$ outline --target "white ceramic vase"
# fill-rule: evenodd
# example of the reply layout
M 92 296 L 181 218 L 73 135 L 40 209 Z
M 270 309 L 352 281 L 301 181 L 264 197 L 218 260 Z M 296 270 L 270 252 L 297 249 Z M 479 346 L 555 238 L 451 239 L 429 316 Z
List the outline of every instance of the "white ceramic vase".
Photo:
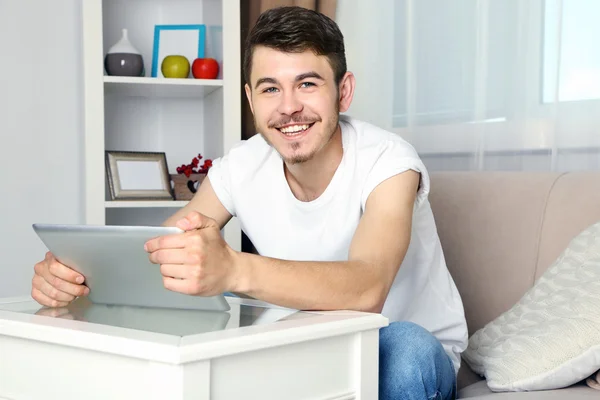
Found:
M 128 29 L 122 29 L 122 36 L 120 40 L 108 49 L 104 62 L 105 69 L 108 75 L 115 76 L 144 76 L 145 72 L 143 58 L 140 52 L 133 46 L 128 37 Z

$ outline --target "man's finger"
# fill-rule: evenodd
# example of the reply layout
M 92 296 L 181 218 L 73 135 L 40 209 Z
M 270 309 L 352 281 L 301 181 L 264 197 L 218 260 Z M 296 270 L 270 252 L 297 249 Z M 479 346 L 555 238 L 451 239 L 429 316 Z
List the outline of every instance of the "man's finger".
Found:
M 190 280 L 178 279 L 163 276 L 163 284 L 165 288 L 171 291 L 178 292 L 184 294 L 191 295 L 195 294 L 195 288 Z
M 75 276 L 68 271 L 75 272 L 76 275 L 81 276 L 77 273 L 69 268 L 59 263 L 54 263 L 47 270 L 42 270 L 40 278 L 52 287 L 56 288 L 59 291 L 76 297 L 79 296 L 86 296 L 89 292 L 89 288 L 82 284 L 73 283 L 63 279 L 58 275 L 67 276 L 71 279 Z M 38 285 L 39 290 L 43 288 Z M 65 272 L 64 269 L 70 270 Z
M 45 295 L 50 298 L 56 300 L 60 302 L 64 302 L 68 303 L 74 300 L 75 296 L 64 292 L 57 288 L 49 284 L 46 280 L 39 276 L 35 276 L 34 279 L 34 286 L 39 290 Z
M 210 227 L 214 227 L 218 226 L 215 220 L 197 212 L 191 212 L 185 217 L 178 221 L 176 224 L 177 227 L 185 231 L 197 229 L 201 229 Z
M 153 238 L 147 241 L 144 246 L 145 251 L 151 253 L 161 249 L 181 249 L 185 248 L 185 236 L 182 234 L 173 234 L 169 235 L 165 235 Z
M 193 261 L 188 254 L 186 250 L 182 249 L 168 249 L 162 248 L 150 253 L 149 256 L 150 261 L 156 264 L 181 264 L 190 263 Z
M 189 266 L 182 264 L 160 264 L 160 271 L 163 276 L 169 278 L 183 279 L 189 277 Z
M 33 299 L 37 301 L 41 305 L 54 308 L 59 307 L 65 307 L 69 302 L 64 302 L 53 299 L 49 297 L 36 288 L 33 288 L 31 294 Z
M 80 284 L 84 282 L 84 276 L 72 269 L 66 266 L 59 262 L 52 256 L 49 260 L 48 266 L 47 270 L 53 275 L 65 281 L 75 284 Z M 45 275 L 44 278 L 48 278 Z

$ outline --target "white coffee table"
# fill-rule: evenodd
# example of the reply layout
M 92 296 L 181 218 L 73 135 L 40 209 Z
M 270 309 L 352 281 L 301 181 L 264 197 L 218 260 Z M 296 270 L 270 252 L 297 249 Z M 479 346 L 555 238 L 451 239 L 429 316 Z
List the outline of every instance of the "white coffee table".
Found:
M 226 314 L 95 305 L 80 299 L 66 310 L 41 310 L 54 316 L 36 315 L 41 307 L 31 299 L 0 299 L 0 399 L 36 399 L 40 398 L 81 399 L 171 399 L 220 400 L 232 399 L 289 400 L 377 400 L 378 386 L 378 332 L 381 327 L 387 326 L 388 320 L 381 315 L 355 312 L 302 312 L 274 307 L 257 301 L 228 297 L 232 310 Z

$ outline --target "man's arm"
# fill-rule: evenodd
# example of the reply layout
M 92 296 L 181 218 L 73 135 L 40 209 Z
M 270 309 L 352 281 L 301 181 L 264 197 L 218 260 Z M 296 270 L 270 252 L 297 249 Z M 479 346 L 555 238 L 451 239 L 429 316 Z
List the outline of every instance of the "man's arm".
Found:
M 351 243 L 348 262 L 302 262 L 281 260 L 245 253 L 238 253 L 238 275 L 236 291 L 272 303 L 292 308 L 306 310 L 323 310 L 346 309 L 373 312 L 381 312 L 386 298 L 395 277 L 407 251 L 410 240 L 414 204 L 419 184 L 420 173 L 410 170 L 385 180 L 373 190 L 367 201 L 365 210 Z
M 208 175 L 202 182 L 197 192 L 187 205 L 179 210 L 162 223 L 163 226 L 175 226 L 177 222 L 193 211 L 197 212 L 213 219 L 217 222 L 219 229 L 222 229 L 232 217 L 232 216 L 222 204 L 216 195 L 208 177 Z

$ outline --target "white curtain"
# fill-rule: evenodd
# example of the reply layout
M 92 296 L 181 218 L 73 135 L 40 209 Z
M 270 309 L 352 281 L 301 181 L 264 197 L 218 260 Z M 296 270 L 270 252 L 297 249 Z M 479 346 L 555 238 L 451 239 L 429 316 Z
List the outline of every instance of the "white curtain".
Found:
M 495 170 L 564 171 L 600 169 L 600 0 L 338 0 L 336 19 L 345 37 L 348 67 L 358 77 L 354 103 L 347 113 L 394 131 L 413 144 L 430 170 Z

